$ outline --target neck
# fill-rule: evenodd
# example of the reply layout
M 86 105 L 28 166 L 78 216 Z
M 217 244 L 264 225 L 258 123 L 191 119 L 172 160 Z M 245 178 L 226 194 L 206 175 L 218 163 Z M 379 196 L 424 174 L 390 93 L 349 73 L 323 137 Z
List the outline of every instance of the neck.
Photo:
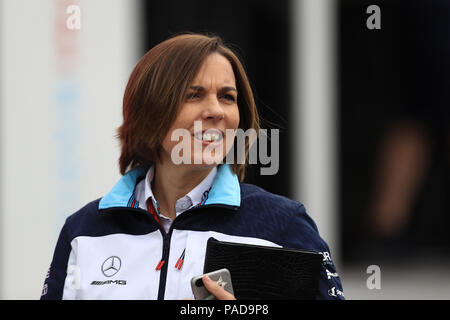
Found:
M 176 215 L 175 205 L 177 200 L 184 196 L 196 186 L 210 173 L 213 167 L 197 168 L 187 165 L 176 165 L 166 160 L 163 164 L 159 162 L 155 164 L 155 175 L 152 190 L 159 204 L 161 212 L 166 216 L 173 220 L 175 219 Z

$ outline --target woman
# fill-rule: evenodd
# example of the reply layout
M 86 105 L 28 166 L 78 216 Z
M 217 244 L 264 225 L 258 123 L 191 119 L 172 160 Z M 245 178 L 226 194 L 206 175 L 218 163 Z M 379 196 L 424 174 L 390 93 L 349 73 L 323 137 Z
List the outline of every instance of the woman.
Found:
M 218 38 L 195 34 L 185 34 L 168 39 L 151 49 L 137 64 L 131 75 L 124 95 L 123 110 L 124 121 L 118 131 L 122 149 L 119 161 L 122 178 L 104 197 L 90 203 L 68 218 L 61 232 L 44 286 L 42 299 L 183 299 L 192 298 L 190 279 L 202 273 L 207 239 L 211 237 L 224 241 L 307 249 L 323 253 L 324 259 L 318 298 L 342 298 L 342 287 L 330 258 L 328 246 L 319 236 L 316 226 L 300 203 L 268 192 L 256 186 L 242 183 L 245 173 L 245 163 L 236 160 L 243 155 L 247 159 L 250 143 L 246 141 L 244 150 L 238 150 L 234 142 L 237 129 L 259 131 L 258 116 L 252 92 L 243 67 L 233 52 Z M 219 299 L 233 299 L 234 297 L 208 278 L 204 278 L 206 288 Z M 222 160 L 233 149 L 234 158 L 226 163 Z

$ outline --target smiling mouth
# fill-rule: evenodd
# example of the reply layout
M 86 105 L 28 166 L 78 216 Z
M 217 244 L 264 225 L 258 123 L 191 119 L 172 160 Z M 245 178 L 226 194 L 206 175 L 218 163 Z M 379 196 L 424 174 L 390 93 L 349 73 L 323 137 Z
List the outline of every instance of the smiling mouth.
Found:
M 223 139 L 223 135 L 221 131 L 217 130 L 213 130 L 209 129 L 210 130 L 206 130 L 203 132 L 194 133 L 194 138 L 195 138 L 202 141 L 203 142 L 209 142 L 207 143 L 217 142 L 221 141 Z

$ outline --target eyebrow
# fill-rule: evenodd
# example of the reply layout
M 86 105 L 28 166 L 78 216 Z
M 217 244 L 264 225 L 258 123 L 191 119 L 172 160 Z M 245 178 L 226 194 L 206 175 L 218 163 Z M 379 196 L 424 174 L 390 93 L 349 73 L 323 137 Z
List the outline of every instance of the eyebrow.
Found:
M 218 91 L 223 92 L 233 91 L 237 92 L 237 89 L 233 87 L 229 86 L 224 86 Z M 188 88 L 197 91 L 203 91 L 205 90 L 204 87 L 200 86 L 191 86 Z

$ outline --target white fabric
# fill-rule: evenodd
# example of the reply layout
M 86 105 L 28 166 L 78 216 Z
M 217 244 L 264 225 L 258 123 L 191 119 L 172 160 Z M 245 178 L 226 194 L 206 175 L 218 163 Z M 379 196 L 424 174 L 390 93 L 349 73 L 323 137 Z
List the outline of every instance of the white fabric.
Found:
M 115 299 L 157 299 L 158 294 L 161 271 L 155 269 L 161 258 L 163 239 L 160 231 L 155 231 L 145 235 L 115 234 L 103 236 L 80 236 L 73 239 L 71 243 L 71 250 L 68 263 L 68 274 L 66 278 L 63 294 L 63 299 L 92 300 Z M 266 240 L 252 237 L 236 236 L 210 231 L 174 230 L 171 238 L 169 256 L 167 263 L 167 278 L 164 298 L 170 300 L 193 299 L 190 281 L 194 276 L 202 275 L 207 241 L 211 236 L 222 241 L 279 247 L 279 245 Z M 107 264 L 113 256 L 116 260 L 116 274 L 104 274 Z M 177 260 L 185 249 L 184 263 L 181 269 L 175 267 Z
M 155 268 L 161 258 L 163 239 L 160 231 L 155 231 L 148 234 L 142 235 L 114 234 L 99 237 L 81 236 L 74 238 L 71 243 L 72 249 L 69 256 L 68 265 L 68 273 L 66 279 L 62 298 L 70 300 L 75 299 L 79 300 L 116 299 L 157 299 L 160 274 Z M 120 261 L 120 269 L 117 265 L 118 272 L 109 277 L 102 273 L 104 262 L 111 257 L 118 257 Z M 106 281 L 121 281 L 122 284 L 110 283 L 96 285 L 92 283 Z

